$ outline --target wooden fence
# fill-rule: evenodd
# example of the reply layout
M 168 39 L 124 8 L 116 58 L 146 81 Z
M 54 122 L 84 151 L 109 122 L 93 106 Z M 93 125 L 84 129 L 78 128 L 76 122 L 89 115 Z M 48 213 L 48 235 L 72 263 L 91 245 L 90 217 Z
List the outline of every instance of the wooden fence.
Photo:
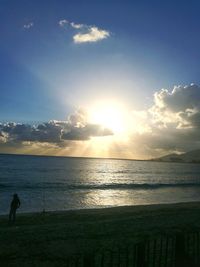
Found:
M 69 257 L 66 263 L 66 267 L 195 267 L 200 266 L 200 233 L 198 230 L 197 232 L 183 233 L 177 233 L 173 235 L 169 236 L 161 236 L 154 239 L 150 239 L 140 243 L 116 246 L 111 249 L 104 249 L 87 254 L 85 253 L 76 254 Z

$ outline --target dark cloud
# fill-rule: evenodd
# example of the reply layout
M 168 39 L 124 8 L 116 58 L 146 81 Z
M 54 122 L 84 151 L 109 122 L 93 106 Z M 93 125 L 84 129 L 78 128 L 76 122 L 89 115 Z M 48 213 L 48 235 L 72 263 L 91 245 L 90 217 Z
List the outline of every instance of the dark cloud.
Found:
M 93 124 L 88 124 L 82 127 L 73 127 L 67 132 L 63 132 L 62 139 L 67 140 L 87 140 L 91 138 L 92 137 L 113 135 L 112 131 L 99 125 Z
M 200 87 L 194 84 L 192 84 L 188 86 L 175 86 L 171 92 L 166 89 L 162 89 L 154 94 L 155 105 L 161 108 L 169 110 L 173 112 L 177 112 L 184 111 L 188 109 L 200 108 Z
M 75 114 L 70 115 L 67 121 L 50 121 L 36 126 L 32 126 L 28 124 L 16 123 L 11 122 L 3 124 L 0 124 L 0 143 L 29 142 L 40 142 L 55 143 L 59 144 L 64 142 L 66 140 L 74 140 L 78 141 L 80 140 L 85 141 L 83 140 L 88 140 L 92 137 L 112 135 L 112 131 L 103 127 L 99 125 L 87 123 L 86 116 L 82 110 L 78 110 Z

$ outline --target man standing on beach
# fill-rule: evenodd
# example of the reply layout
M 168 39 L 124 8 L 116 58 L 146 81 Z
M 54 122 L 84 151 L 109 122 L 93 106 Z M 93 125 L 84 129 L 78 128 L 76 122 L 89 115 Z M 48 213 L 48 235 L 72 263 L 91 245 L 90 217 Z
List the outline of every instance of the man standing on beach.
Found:
M 9 220 L 9 222 L 13 222 L 14 224 L 16 217 L 16 211 L 20 206 L 20 200 L 17 194 L 14 194 L 13 197 L 10 207 Z

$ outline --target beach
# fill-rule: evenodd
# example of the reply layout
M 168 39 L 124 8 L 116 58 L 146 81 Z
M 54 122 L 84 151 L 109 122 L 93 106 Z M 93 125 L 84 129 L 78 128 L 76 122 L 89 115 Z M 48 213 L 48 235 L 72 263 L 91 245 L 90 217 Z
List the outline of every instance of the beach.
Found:
M 92 252 L 101 248 L 109 248 L 115 244 L 136 243 L 142 240 L 149 239 L 164 235 L 172 235 L 177 232 L 198 230 L 200 225 L 200 202 L 193 202 L 191 203 L 166 204 L 158 205 L 129 206 L 100 209 L 89 209 L 40 213 L 21 213 L 17 214 L 17 220 L 15 225 L 9 225 L 8 220 L 8 216 L 0 216 L 0 258 L 1 266 L 66 266 L 65 261 L 71 254 Z

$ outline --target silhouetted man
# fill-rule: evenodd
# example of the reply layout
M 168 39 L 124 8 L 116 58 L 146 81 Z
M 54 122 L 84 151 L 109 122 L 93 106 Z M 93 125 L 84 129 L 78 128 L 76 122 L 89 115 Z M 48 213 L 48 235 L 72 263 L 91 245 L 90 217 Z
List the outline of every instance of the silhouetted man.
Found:
M 10 207 L 9 220 L 9 221 L 14 223 L 16 218 L 16 211 L 20 206 L 20 200 L 17 194 L 14 194 L 13 197 Z

